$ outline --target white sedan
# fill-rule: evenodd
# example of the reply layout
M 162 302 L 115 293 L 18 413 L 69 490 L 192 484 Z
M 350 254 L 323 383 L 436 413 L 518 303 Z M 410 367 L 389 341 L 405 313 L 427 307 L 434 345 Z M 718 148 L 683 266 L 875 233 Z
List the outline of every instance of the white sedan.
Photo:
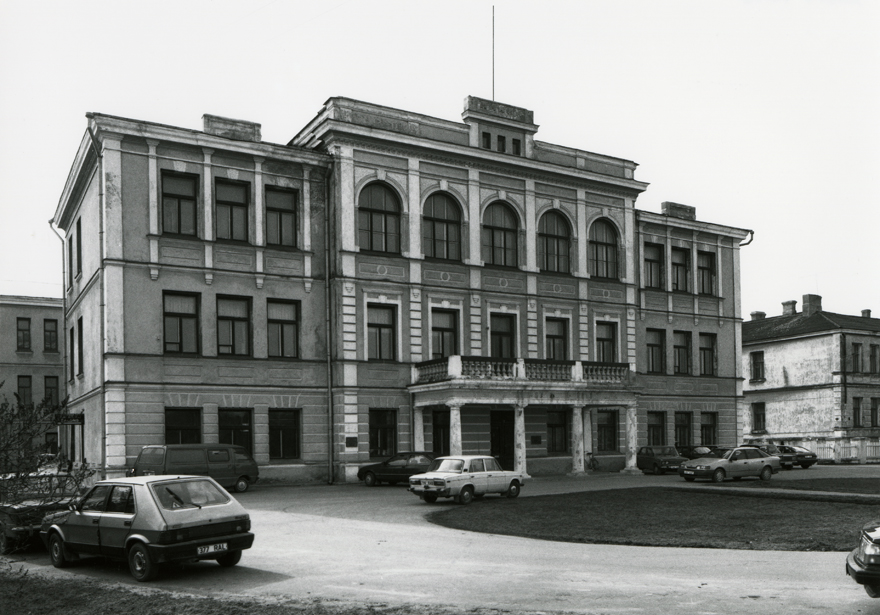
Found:
M 454 456 L 440 457 L 434 460 L 425 473 L 412 476 L 409 480 L 409 490 L 428 503 L 433 503 L 439 498 L 454 498 L 459 504 L 468 504 L 475 498 L 479 498 L 488 493 L 495 493 L 513 498 L 518 496 L 527 476 L 524 472 L 503 470 L 497 460 L 491 456 L 477 455 Z

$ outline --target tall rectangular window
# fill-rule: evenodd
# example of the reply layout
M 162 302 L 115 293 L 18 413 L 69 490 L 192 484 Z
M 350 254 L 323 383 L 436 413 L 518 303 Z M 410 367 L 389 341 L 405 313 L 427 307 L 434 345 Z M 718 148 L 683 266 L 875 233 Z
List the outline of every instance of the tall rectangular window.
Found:
M 516 316 L 511 314 L 503 314 L 493 313 L 490 317 L 490 356 L 494 358 L 510 359 L 516 357 Z
M 396 310 L 394 306 L 375 304 L 369 304 L 367 316 L 368 360 L 383 360 L 392 361 L 396 360 Z
M 666 412 L 647 412 L 647 427 L 648 445 L 654 446 L 659 445 L 666 445 L 666 427 L 665 422 L 666 416 Z
M 163 296 L 163 310 L 164 352 L 168 354 L 197 354 L 199 350 L 199 296 L 194 294 L 166 293 Z
M 17 344 L 16 349 L 19 351 L 29 351 L 32 349 L 31 340 L 31 318 L 17 318 L 16 325 L 17 323 Z
M 569 422 L 569 413 L 566 411 L 547 411 L 547 453 L 567 453 L 570 449 Z
M 673 336 L 673 345 L 674 373 L 686 375 L 691 373 L 691 332 L 674 331 Z
M 269 459 L 301 459 L 301 411 L 297 409 L 269 409 Z
M 267 245 L 290 247 L 296 247 L 296 213 L 297 195 L 296 191 L 272 187 L 266 187 L 266 219 Z
M 698 274 L 699 294 L 716 296 L 716 257 L 714 253 L 700 251 L 698 254 Z
M 241 241 L 248 241 L 248 233 L 249 184 L 240 182 L 233 182 L 217 180 L 215 189 L 216 215 L 216 230 L 218 239 Z
M 219 443 L 237 445 L 243 446 L 249 454 L 252 454 L 253 446 L 252 413 L 250 409 L 227 409 L 221 408 L 218 410 L 219 428 Z
M 564 361 L 568 360 L 568 320 L 560 318 L 547 318 L 545 322 L 545 358 L 549 360 Z
M 245 298 L 217 297 L 217 333 L 218 353 L 221 355 L 250 356 L 250 300 Z
M 871 398 L 871 410 L 870 408 L 871 416 L 871 427 L 880 427 L 880 398 Z
M 862 410 L 861 405 L 862 399 L 858 397 L 854 397 L 852 401 L 853 413 L 853 427 L 863 427 L 862 420 Z
M 44 376 L 44 400 L 49 406 L 54 407 L 59 405 L 59 395 L 60 391 L 59 386 L 59 378 L 56 376 Z
M 616 361 L 617 354 L 616 351 L 616 323 L 596 322 L 596 361 L 604 363 L 612 363 Z
M 17 381 L 17 393 L 20 404 L 25 405 L 30 405 L 33 403 L 32 384 L 32 376 L 18 376 Z
M 369 409 L 369 454 L 371 458 L 391 456 L 396 453 L 397 441 L 397 432 L 396 411 L 392 409 Z
M 665 373 L 665 337 L 666 333 L 664 330 L 648 329 L 646 333 L 647 361 L 646 367 L 648 373 L 660 374 Z
M 664 245 L 646 243 L 644 246 L 644 257 L 645 287 L 652 289 L 662 290 L 665 284 L 664 275 Z
M 715 334 L 707 334 L 701 333 L 699 336 L 700 374 L 711 376 L 717 375 L 717 354 L 716 350 L 717 338 Z
M 671 255 L 672 291 L 689 292 L 690 258 L 690 251 L 682 248 L 672 248 Z
M 77 366 L 78 370 L 76 374 L 80 375 L 84 374 L 84 336 L 83 317 L 79 317 L 77 321 Z
M 69 331 L 68 357 L 69 359 L 69 379 L 72 381 L 75 375 L 75 327 L 71 327 Z
M 870 345 L 870 374 L 880 374 L 880 345 Z
M 67 253 L 68 269 L 67 273 L 68 283 L 68 290 L 72 287 L 74 280 L 75 263 L 74 260 L 74 235 L 72 231 L 67 240 Z
M 163 233 L 193 236 L 197 235 L 197 190 L 198 176 L 163 172 L 162 177 L 162 203 Z
M 861 373 L 862 369 L 862 343 L 852 343 L 852 371 L 855 373 Z
M 766 423 L 765 402 L 758 402 L 751 404 L 752 416 L 752 432 L 766 432 Z
M 497 151 L 502 153 L 506 153 L 506 137 L 498 134 L 497 139 Z
M 758 351 L 750 353 L 750 381 L 765 381 L 765 374 L 764 351 Z
M 482 147 L 485 149 L 491 149 L 491 133 L 487 132 L 482 132 L 481 139 L 482 137 Z
M 512 154 L 516 156 L 521 156 L 521 140 L 513 138 L 512 141 Z
M 614 452 L 618 450 L 618 412 L 600 410 L 596 412 L 597 430 L 597 450 L 601 452 Z
M 675 442 L 673 443 L 677 446 L 688 446 L 692 445 L 692 414 L 688 412 L 676 412 L 674 416 Z
M 705 446 L 716 445 L 717 443 L 717 413 L 701 413 L 701 444 Z
M 77 276 L 82 275 L 82 237 L 81 218 L 77 219 L 76 226 L 76 268 Z
M 458 316 L 457 311 L 433 309 L 431 313 L 431 345 L 432 359 L 436 359 L 450 356 L 458 354 L 457 341 L 458 343 L 458 332 L 457 328 Z
M 44 351 L 49 352 L 57 352 L 59 348 L 58 345 L 58 321 L 55 319 L 44 319 L 43 337 L 44 339 Z
M 267 301 L 267 319 L 268 353 L 269 357 L 292 358 L 298 358 L 298 339 L 299 307 L 297 303 L 284 301 L 271 300 Z
M 197 444 L 202 442 L 201 410 L 199 408 L 165 408 L 165 444 Z

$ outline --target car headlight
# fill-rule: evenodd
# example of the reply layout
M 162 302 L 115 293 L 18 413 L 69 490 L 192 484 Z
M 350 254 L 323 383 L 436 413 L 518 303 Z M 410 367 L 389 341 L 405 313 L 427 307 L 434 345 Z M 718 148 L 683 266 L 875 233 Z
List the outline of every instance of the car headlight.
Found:
M 710 468 L 710 466 L 706 465 L 697 465 L 696 468 L 698 470 L 709 470 Z
M 439 479 L 435 479 L 432 484 L 436 487 L 445 487 L 446 485 L 445 480 Z
M 870 541 L 867 537 L 863 536 L 858 551 L 858 559 L 867 565 L 871 565 L 880 564 L 880 546 Z

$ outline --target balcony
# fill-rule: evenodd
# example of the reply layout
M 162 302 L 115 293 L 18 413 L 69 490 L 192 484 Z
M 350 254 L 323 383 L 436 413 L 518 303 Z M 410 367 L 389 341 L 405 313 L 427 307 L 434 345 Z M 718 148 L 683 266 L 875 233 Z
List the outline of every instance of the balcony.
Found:
M 412 382 L 415 386 L 455 380 L 478 381 L 513 381 L 509 384 L 566 383 L 586 385 L 622 385 L 627 382 L 630 374 L 629 365 L 625 363 L 607 363 L 572 361 L 558 361 L 531 359 L 503 359 L 475 356 L 454 356 L 418 363 L 413 366 Z

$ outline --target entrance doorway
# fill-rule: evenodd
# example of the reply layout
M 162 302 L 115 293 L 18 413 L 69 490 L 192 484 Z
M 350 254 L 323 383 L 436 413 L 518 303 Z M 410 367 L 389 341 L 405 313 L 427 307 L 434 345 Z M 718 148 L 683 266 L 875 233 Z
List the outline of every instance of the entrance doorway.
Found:
M 434 409 L 432 412 L 432 441 L 433 445 L 432 450 L 435 455 L 442 456 L 450 455 L 450 410 Z
M 514 470 L 515 438 L 514 416 L 512 411 L 507 411 L 493 410 L 490 414 L 490 454 L 498 460 L 504 470 Z

